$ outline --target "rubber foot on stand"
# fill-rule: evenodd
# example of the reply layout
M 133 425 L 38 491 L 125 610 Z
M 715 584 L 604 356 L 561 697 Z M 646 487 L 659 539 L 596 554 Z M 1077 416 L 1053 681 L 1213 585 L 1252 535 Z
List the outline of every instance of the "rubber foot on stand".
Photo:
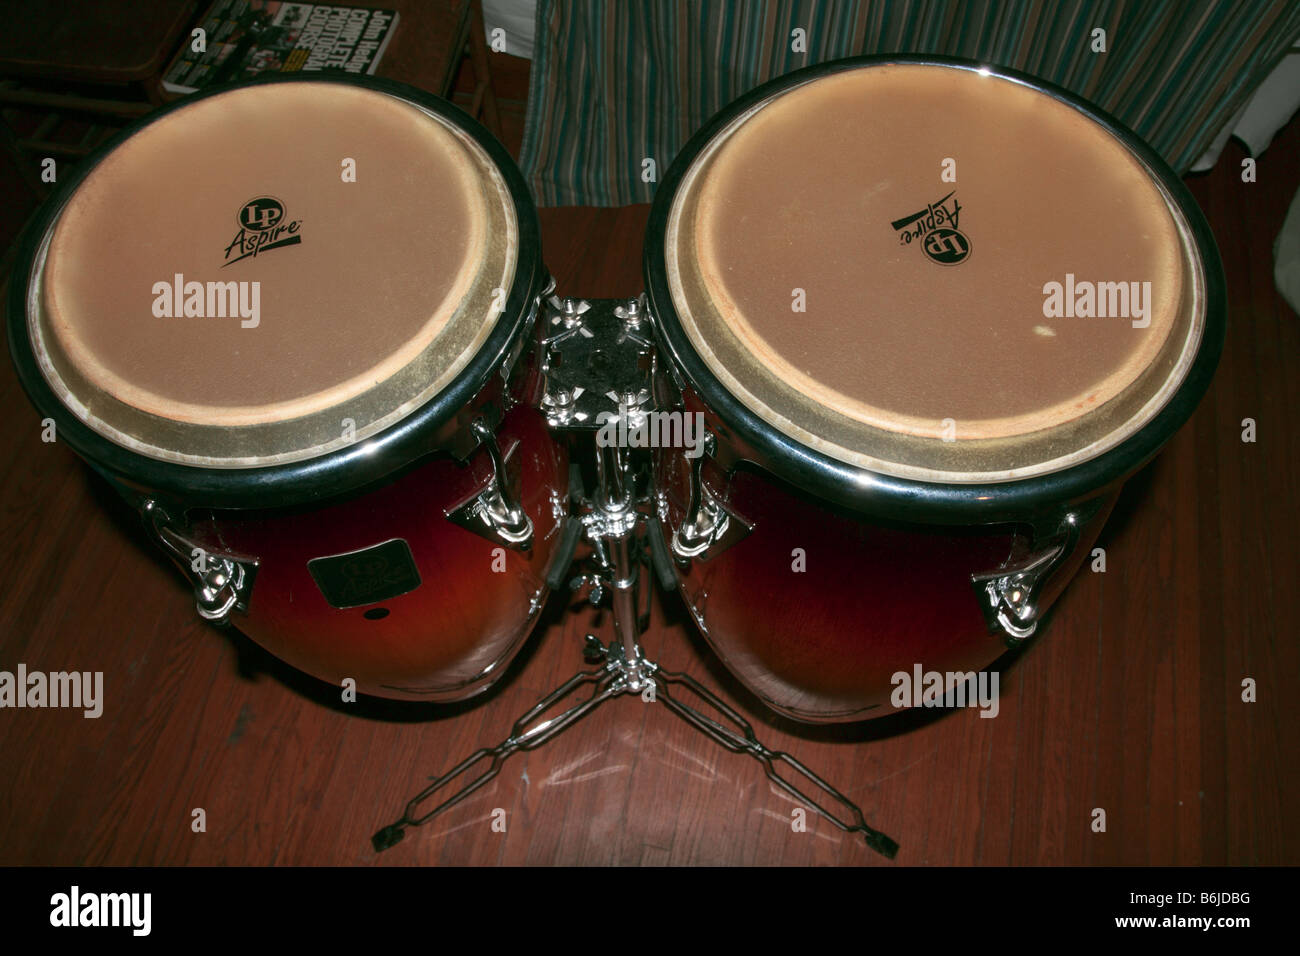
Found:
M 372 844 L 376 852 L 381 852 L 398 844 L 404 838 L 404 830 L 399 826 L 391 825 L 383 828 L 372 836 Z

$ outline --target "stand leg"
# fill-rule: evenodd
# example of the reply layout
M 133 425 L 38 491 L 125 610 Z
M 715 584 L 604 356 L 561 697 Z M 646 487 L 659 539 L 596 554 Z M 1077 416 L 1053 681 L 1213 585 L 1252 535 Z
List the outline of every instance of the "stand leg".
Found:
M 421 825 L 454 806 L 494 778 L 500 771 L 507 758 L 517 751 L 533 749 L 540 746 L 591 712 L 602 703 L 626 690 L 615 670 L 608 669 L 578 673 L 532 707 L 514 724 L 511 734 L 497 746 L 478 750 L 452 769 L 435 780 L 408 803 L 401 818 L 372 835 L 372 844 L 377 852 L 393 847 L 404 838 L 404 828 Z M 458 777 L 486 760 L 487 766 L 449 797 L 421 815 L 419 807 Z M 590 696 L 573 705 L 558 715 L 535 723 L 543 714 L 586 683 L 594 685 Z
M 783 790 L 813 809 L 844 832 L 861 834 L 868 846 L 890 859 L 894 858 L 899 847 L 893 839 L 869 826 L 858 806 L 788 753 L 770 750 L 757 739 L 752 727 L 742 716 L 688 675 L 658 670 L 655 675 L 657 697 L 674 712 L 727 749 L 739 753 L 747 753 L 762 764 L 767 777 Z M 849 821 L 845 821 L 779 774 L 778 764 L 792 769 L 848 811 Z M 667 689 L 674 685 L 684 687 L 728 719 L 740 732 L 722 724 L 693 707 L 674 698 Z

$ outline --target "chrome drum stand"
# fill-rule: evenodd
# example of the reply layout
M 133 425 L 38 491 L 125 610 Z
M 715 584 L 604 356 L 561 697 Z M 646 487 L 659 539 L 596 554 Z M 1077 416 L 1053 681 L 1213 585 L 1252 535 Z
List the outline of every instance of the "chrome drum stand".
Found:
M 585 300 L 549 298 L 541 320 L 547 323 L 541 346 L 546 385 L 542 406 L 553 429 L 583 432 L 594 451 L 596 477 L 594 494 L 574 494 L 574 513 L 566 519 L 549 581 L 553 588 L 564 585 L 578 539 L 585 537 L 591 548 L 590 568 L 567 582 L 572 591 L 587 587 L 589 601 L 598 607 L 608 594 L 615 634 L 607 645 L 588 633 L 583 656 L 595 669 L 580 671 L 536 703 L 515 722 L 508 737 L 495 746 L 477 750 L 426 787 L 407 804 L 401 817 L 371 837 L 376 852 L 400 843 L 407 828 L 422 825 L 451 808 L 495 778 L 510 755 L 542 746 L 612 698 L 634 693 L 647 703 L 660 703 L 728 750 L 755 757 L 772 783 L 846 832 L 861 834 L 869 847 L 893 859 L 899 844 L 867 824 L 859 807 L 790 754 L 765 747 L 741 715 L 692 677 L 664 670 L 646 658 L 639 643 L 641 568 L 650 566 L 666 589 L 676 589 L 676 574 L 659 526 L 647 455 L 595 440 L 600 427 L 611 416 L 634 418 L 654 410 L 654 344 L 643 300 Z

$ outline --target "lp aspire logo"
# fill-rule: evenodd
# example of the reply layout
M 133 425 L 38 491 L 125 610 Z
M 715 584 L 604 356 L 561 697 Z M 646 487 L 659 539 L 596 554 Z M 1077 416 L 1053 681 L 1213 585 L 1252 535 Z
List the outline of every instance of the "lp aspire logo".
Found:
M 274 197 L 265 196 L 250 200 L 239 210 L 237 218 L 240 228 L 239 232 L 225 250 L 226 265 L 278 248 L 301 243 L 302 237 L 298 234 L 303 220 L 287 220 L 284 204 Z
M 900 244 L 904 245 L 919 242 L 925 254 L 930 260 L 942 265 L 955 265 L 964 261 L 970 254 L 971 244 L 966 235 L 958 230 L 959 216 L 962 208 L 954 196 L 953 191 L 937 201 L 929 204 L 922 210 L 892 222 L 891 226 L 899 235 Z

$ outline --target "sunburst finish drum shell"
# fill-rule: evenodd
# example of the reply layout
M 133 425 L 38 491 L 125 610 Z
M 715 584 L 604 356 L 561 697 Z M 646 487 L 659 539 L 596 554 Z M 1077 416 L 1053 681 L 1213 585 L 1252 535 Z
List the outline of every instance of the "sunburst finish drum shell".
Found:
M 1010 635 L 990 621 L 983 584 L 992 576 L 1017 573 L 1062 540 L 1032 608 L 1040 620 L 1087 554 L 1124 479 L 1150 459 L 1192 412 L 1212 377 L 1224 336 L 1223 282 L 1217 252 L 1202 215 L 1172 171 L 1133 134 L 1076 96 L 1021 74 L 939 58 L 865 57 L 809 68 L 768 83 L 722 111 L 686 146 L 659 188 L 644 250 L 647 291 L 673 379 L 663 397 L 703 416 L 717 446 L 700 473 L 707 498 L 729 517 L 731 539 L 680 565 L 683 595 L 711 645 L 749 688 L 775 709 L 814 722 L 890 714 L 900 672 L 972 672 L 1004 653 Z M 684 521 L 692 490 L 691 462 L 680 453 L 661 456 L 657 475 L 670 532 Z

